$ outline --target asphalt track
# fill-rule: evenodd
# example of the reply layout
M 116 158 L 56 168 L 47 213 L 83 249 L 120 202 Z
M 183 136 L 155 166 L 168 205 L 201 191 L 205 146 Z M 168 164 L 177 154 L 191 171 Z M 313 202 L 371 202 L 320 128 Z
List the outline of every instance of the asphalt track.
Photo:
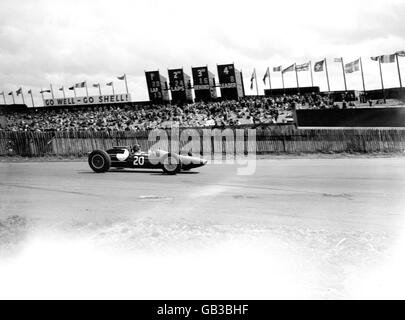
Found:
M 405 158 L 359 158 L 345 159 L 293 159 L 257 160 L 255 174 L 246 176 L 237 175 L 238 164 L 214 164 L 175 176 L 167 176 L 158 171 L 113 170 L 104 174 L 93 174 L 86 162 L 0 162 L 0 258 L 8 262 L 0 266 L 0 274 L 17 270 L 27 276 L 3 279 L 9 286 L 7 292 L 0 289 L 0 297 L 22 297 L 178 298 L 342 298 L 405 297 L 405 292 L 397 288 L 399 273 L 387 280 L 387 268 L 396 268 L 393 261 L 403 261 L 396 254 L 402 246 L 405 200 Z M 136 258 L 136 267 L 119 271 L 123 264 L 109 264 L 105 272 L 124 273 L 126 282 L 106 282 L 110 289 L 95 287 L 91 276 L 96 259 L 89 259 L 94 249 L 103 251 L 100 264 L 105 265 L 111 255 L 119 254 L 115 261 Z M 83 267 L 73 279 L 80 280 L 82 285 L 78 291 L 72 279 L 57 287 L 41 281 L 42 291 L 35 290 L 39 285 L 21 264 L 35 264 L 45 278 L 57 269 L 63 273 L 67 272 L 66 264 L 77 260 Z M 54 254 L 62 262 L 49 272 L 42 264 L 48 265 Z M 129 284 L 137 267 L 143 279 L 133 279 L 142 290 L 136 290 Z M 71 243 L 79 243 L 80 250 L 72 250 Z M 148 270 L 162 274 L 148 277 Z M 16 282 L 23 290 L 12 290 Z M 166 264 L 166 273 L 162 273 L 161 264 Z M 90 243 L 91 250 L 80 251 Z M 159 290 L 149 289 L 152 282 Z M 50 243 L 58 243 L 56 247 L 46 247 Z M 161 266 L 156 270 L 152 268 L 157 262 Z M 42 257 L 38 263 L 36 256 Z

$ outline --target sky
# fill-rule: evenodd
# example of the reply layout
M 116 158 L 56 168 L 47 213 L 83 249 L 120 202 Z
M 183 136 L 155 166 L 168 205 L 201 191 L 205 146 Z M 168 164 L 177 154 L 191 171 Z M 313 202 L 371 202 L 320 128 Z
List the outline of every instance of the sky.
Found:
M 158 70 L 167 77 L 167 69 L 182 67 L 187 74 L 191 74 L 191 66 L 207 66 L 216 75 L 216 64 L 235 63 L 236 68 L 243 71 L 246 94 L 255 94 L 257 90 L 250 91 L 250 76 L 256 67 L 260 94 L 266 87 L 262 81 L 266 69 L 281 65 L 285 67 L 295 63 L 315 62 L 327 57 L 331 90 L 341 90 L 344 86 L 341 65 L 332 60 L 337 57 L 343 57 L 346 64 L 362 56 L 367 90 L 381 88 L 378 62 L 371 61 L 370 57 L 405 50 L 405 0 L 342 0 L 338 1 L 320 0 L 293 1 L 253 0 L 248 1 L 142 0 L 0 0 L 0 91 L 15 91 L 22 86 L 25 92 L 32 88 L 36 104 L 41 104 L 40 90 L 49 88 L 52 82 L 57 97 L 62 95 L 57 89 L 62 86 L 68 87 L 78 82 L 101 83 L 103 93 L 111 93 L 111 88 L 104 85 L 114 80 L 116 92 L 125 92 L 125 82 L 117 80 L 117 76 L 127 75 L 129 89 L 133 101 L 148 100 L 144 70 Z M 384 86 L 389 87 L 399 87 L 397 68 L 395 64 L 383 64 Z M 362 90 L 361 76 L 358 72 L 347 75 L 348 89 Z M 314 84 L 324 90 L 328 89 L 324 73 L 314 73 Z M 299 77 L 300 86 L 310 86 L 310 72 L 300 72 Z M 285 87 L 296 87 L 295 73 L 286 73 Z M 272 73 L 272 87 L 282 88 L 281 73 Z M 405 85 L 405 58 L 399 58 L 402 78 Z M 89 95 L 98 95 L 98 89 L 89 88 Z

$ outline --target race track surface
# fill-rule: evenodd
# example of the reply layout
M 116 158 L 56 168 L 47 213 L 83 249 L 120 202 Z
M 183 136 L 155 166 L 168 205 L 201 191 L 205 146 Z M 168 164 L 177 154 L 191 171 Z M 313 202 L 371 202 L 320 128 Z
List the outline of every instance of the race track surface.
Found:
M 405 298 L 402 272 L 404 264 L 402 258 L 404 222 L 405 158 L 352 158 L 348 159 L 293 159 L 257 160 L 255 174 L 247 176 L 237 175 L 238 164 L 214 164 L 175 176 L 167 176 L 158 171 L 113 170 L 104 174 L 94 174 L 85 162 L 34 162 L 0 163 L 0 274 L 2 285 L 0 297 L 113 298 L 319 298 Z

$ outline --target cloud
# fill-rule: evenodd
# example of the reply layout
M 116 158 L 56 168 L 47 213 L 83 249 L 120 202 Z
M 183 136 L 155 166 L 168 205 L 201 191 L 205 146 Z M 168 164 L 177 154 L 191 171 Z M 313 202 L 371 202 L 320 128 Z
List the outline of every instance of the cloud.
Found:
M 84 80 L 105 83 L 126 71 L 134 100 L 147 100 L 147 93 L 143 70 L 160 69 L 165 75 L 167 68 L 184 67 L 187 73 L 191 73 L 190 66 L 207 65 L 216 74 L 215 64 L 234 62 L 238 68 L 243 69 L 246 78 L 254 67 L 264 72 L 267 66 L 284 65 L 343 55 L 347 61 L 360 55 L 370 56 L 405 49 L 405 27 L 401 20 L 405 13 L 405 3 L 399 0 L 377 1 L 320 1 L 316 0 L 300 1 L 263 1 L 259 0 L 226 2 L 186 0 L 166 1 L 161 0 L 143 1 L 118 0 L 113 2 L 105 0 L 95 2 L 91 0 L 58 0 L 20 1 L 1 0 L 0 8 L 0 90 L 13 90 L 21 85 L 35 90 L 53 83 L 66 86 Z M 370 64 L 368 85 L 378 88 L 379 80 Z M 331 66 L 331 83 L 341 86 L 339 69 Z M 361 89 L 361 81 L 357 80 L 350 84 L 357 89 Z M 275 85 L 281 85 L 278 75 L 274 75 Z M 318 85 L 325 89 L 325 82 L 320 77 Z M 386 71 L 386 76 L 395 79 L 395 74 Z M 303 75 L 303 86 L 310 81 Z

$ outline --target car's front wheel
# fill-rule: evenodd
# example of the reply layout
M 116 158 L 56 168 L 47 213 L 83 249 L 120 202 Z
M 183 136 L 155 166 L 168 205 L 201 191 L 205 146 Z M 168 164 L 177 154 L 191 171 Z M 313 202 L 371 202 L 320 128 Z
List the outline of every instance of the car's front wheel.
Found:
M 162 169 L 165 174 L 172 175 L 176 175 L 181 169 L 181 162 L 179 158 L 179 157 L 176 156 L 171 154 L 167 154 L 167 155 L 163 157 L 161 161 Z
M 88 162 L 93 171 L 97 173 L 102 173 L 106 172 L 110 169 L 111 165 L 111 160 L 109 155 L 105 151 L 101 150 L 95 150 L 89 155 Z

